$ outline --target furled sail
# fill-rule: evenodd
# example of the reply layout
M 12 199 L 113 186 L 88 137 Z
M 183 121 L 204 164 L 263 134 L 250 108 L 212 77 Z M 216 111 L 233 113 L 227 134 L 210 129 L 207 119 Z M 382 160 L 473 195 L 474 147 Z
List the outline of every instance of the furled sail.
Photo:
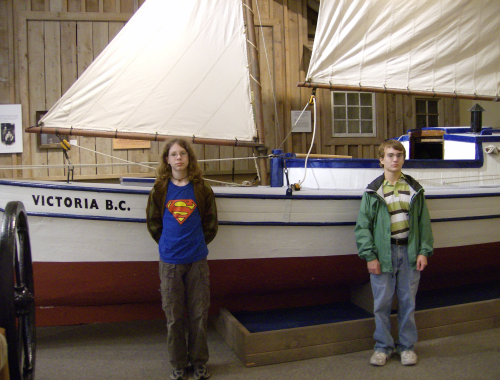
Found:
M 483 96 L 488 99 L 498 99 L 500 92 L 500 0 L 333 0 L 321 1 L 317 28 L 307 80 L 312 83 L 357 88 L 375 88 L 381 92 L 392 89 L 414 92 L 440 93 L 454 95 Z
M 147 134 L 157 136 L 185 136 L 209 139 L 253 141 L 257 135 L 251 102 L 245 30 L 241 0 L 208 1 L 190 0 L 147 0 L 120 32 L 74 84 L 41 120 L 44 129 L 53 128 L 67 128 L 97 132 L 129 133 L 134 134 Z

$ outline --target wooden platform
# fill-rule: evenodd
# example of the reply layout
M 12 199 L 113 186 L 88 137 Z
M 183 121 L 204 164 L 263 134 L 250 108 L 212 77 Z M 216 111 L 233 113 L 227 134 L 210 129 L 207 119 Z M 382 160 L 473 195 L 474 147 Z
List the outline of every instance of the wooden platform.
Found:
M 373 334 L 375 326 L 373 318 L 288 329 L 251 333 L 226 309 L 221 309 L 219 315 L 215 320 L 216 329 L 247 367 L 259 366 L 347 353 L 372 349 L 374 345 Z M 500 299 L 496 299 L 417 311 L 415 315 L 420 341 L 473 332 L 492 328 L 500 327 Z M 397 316 L 392 315 L 393 336 L 397 335 Z

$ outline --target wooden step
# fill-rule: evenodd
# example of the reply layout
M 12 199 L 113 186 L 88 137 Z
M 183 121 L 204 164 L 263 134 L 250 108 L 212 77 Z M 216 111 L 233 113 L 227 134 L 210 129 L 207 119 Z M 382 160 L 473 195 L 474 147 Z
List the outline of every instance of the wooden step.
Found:
M 231 312 L 223 308 L 215 319 L 215 325 L 217 330 L 247 367 L 259 366 L 367 350 L 374 347 L 373 333 L 375 328 L 374 317 L 370 318 L 286 329 L 251 333 Z M 420 341 L 474 332 L 492 328 L 500 327 L 500 298 L 417 311 L 415 315 Z M 397 337 L 397 316 L 393 313 L 391 320 L 393 336 Z M 369 306 L 369 302 L 365 299 L 364 304 Z

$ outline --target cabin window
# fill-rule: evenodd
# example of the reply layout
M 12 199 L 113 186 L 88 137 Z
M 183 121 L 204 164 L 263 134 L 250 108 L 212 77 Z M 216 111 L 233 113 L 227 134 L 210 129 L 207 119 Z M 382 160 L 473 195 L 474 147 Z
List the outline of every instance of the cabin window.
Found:
M 427 127 L 439 127 L 438 118 L 439 114 L 438 109 L 438 103 L 439 99 L 416 99 L 416 128 L 420 129 Z
M 369 137 L 376 136 L 375 113 L 375 96 L 373 93 L 361 92 L 332 92 L 332 137 Z

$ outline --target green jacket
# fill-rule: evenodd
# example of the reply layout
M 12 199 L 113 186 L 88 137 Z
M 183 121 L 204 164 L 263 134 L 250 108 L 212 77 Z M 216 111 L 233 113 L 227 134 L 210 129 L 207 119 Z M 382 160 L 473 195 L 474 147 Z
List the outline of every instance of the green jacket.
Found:
M 218 230 L 218 221 L 216 204 L 215 200 L 215 196 L 209 185 L 203 181 L 193 183 L 196 202 L 202 221 L 202 226 L 207 246 L 215 237 Z M 156 180 L 149 195 L 146 210 L 147 228 L 154 240 L 158 243 L 162 234 L 163 228 L 163 216 L 166 208 L 165 206 L 169 181 L 162 181 Z
M 391 245 L 391 225 L 390 216 L 387 205 L 383 197 L 382 185 L 385 178 L 382 174 L 368 185 L 363 195 L 355 231 L 358 255 L 367 261 L 379 260 L 382 272 L 392 272 Z M 410 187 L 410 198 L 408 249 L 408 257 L 412 269 L 416 269 L 417 255 L 423 255 L 429 258 L 433 253 L 433 238 L 429 213 L 427 207 L 422 186 L 408 174 L 404 176 Z

